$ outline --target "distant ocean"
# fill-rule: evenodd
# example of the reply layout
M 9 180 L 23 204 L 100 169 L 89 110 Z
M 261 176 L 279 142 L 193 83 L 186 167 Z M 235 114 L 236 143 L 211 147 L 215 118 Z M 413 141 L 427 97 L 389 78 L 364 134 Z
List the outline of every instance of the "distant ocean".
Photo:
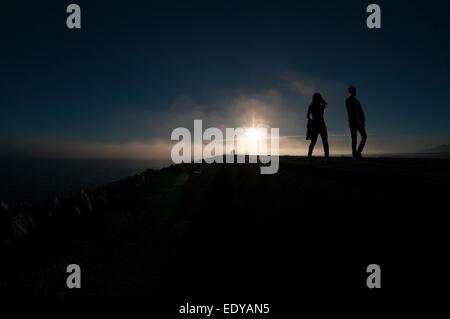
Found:
M 39 199 L 47 199 L 49 195 L 64 196 L 80 191 L 82 189 L 91 189 L 141 172 L 149 168 L 156 169 L 168 166 L 172 163 L 167 161 L 131 160 L 82 160 L 14 158 L 0 158 L 0 200 L 9 202 L 14 201 L 31 201 Z

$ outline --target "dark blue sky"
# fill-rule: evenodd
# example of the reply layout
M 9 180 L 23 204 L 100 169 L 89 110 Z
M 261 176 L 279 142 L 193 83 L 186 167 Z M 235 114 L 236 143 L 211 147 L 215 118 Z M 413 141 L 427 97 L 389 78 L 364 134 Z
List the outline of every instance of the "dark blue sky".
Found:
M 292 90 L 289 81 L 307 82 L 320 91 L 329 103 L 326 118 L 330 134 L 348 134 L 345 110 L 346 86 L 353 84 L 358 88 L 358 94 L 368 119 L 367 126 L 370 135 L 384 137 L 387 142 L 434 146 L 450 142 L 449 40 L 450 26 L 448 1 L 376 1 L 382 8 L 382 30 L 370 30 L 365 26 L 367 1 L 256 1 L 252 2 L 240 1 L 170 1 L 158 2 L 129 0 L 118 4 L 112 1 L 34 1 L 30 3 L 9 2 L 2 5 L 0 35 L 2 43 L 0 54 L 1 84 L 0 141 L 22 144 L 49 141 L 72 142 L 124 143 L 155 138 L 170 139 L 162 128 L 165 124 L 168 133 L 175 127 L 157 118 L 166 119 L 164 115 L 181 96 L 188 97 L 207 112 L 224 107 L 224 99 L 239 94 L 256 95 L 269 90 L 276 90 L 282 97 L 284 109 L 302 119 L 297 126 L 280 127 L 282 135 L 300 135 L 305 133 L 304 113 L 310 98 Z M 80 4 L 82 12 L 82 30 L 66 29 L 66 6 L 73 2 Z M 134 116 L 122 116 L 128 112 L 156 118 L 150 123 L 161 127 L 154 130 Z

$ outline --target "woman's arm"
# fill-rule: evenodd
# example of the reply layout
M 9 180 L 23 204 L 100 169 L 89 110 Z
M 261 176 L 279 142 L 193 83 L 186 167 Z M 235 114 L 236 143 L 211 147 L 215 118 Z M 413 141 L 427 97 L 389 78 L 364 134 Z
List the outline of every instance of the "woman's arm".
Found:
M 311 114 L 311 107 L 310 105 L 307 112 L 307 116 L 308 120 L 312 120 L 310 116 Z

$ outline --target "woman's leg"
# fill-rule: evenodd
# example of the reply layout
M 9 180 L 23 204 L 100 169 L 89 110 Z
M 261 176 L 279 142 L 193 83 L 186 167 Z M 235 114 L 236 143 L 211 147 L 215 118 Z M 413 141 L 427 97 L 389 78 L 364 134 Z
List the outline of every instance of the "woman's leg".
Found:
M 327 130 L 326 128 L 322 128 L 320 132 L 321 137 L 323 145 L 325 157 L 325 159 L 328 159 L 329 157 L 329 148 L 328 141 Z
M 312 153 L 316 143 L 318 136 L 318 134 L 313 134 L 312 138 L 311 136 L 311 141 L 309 146 L 308 157 L 310 159 L 311 159 Z

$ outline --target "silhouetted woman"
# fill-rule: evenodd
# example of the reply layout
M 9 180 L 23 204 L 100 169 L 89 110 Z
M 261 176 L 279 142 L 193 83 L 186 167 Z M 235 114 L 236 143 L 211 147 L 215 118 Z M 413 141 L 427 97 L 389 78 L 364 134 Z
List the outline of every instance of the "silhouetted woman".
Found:
M 319 93 L 314 93 L 313 97 L 312 102 L 308 109 L 307 116 L 308 120 L 307 135 L 306 140 L 310 139 L 311 141 L 309 148 L 308 155 L 308 159 L 311 160 L 312 153 L 315 145 L 317 141 L 318 135 L 320 134 L 324 148 L 325 158 L 328 162 L 329 158 L 329 148 L 327 134 L 327 130 L 324 119 L 324 110 L 327 106 L 327 102 L 323 99 Z

